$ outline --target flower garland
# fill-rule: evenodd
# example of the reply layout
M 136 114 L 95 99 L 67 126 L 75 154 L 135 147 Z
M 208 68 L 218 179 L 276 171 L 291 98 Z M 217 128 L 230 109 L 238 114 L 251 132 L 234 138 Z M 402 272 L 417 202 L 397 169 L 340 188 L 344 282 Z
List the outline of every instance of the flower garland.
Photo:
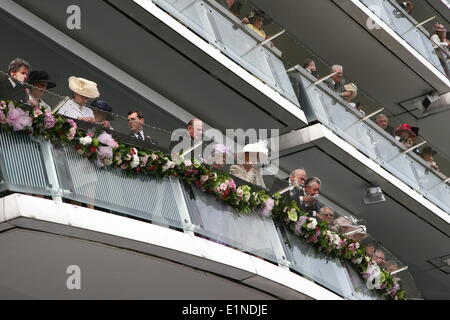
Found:
M 264 217 L 268 217 L 272 214 L 276 220 L 283 223 L 298 236 L 315 247 L 319 252 L 323 252 L 332 257 L 337 257 L 349 261 L 366 281 L 368 288 L 377 291 L 384 297 L 396 300 L 406 300 L 406 293 L 400 289 L 399 279 L 394 277 L 388 272 L 382 269 L 365 253 L 365 249 L 361 248 L 359 243 L 330 229 L 329 225 L 325 222 L 319 222 L 302 211 L 293 199 L 286 195 L 275 194 L 271 196 L 264 191 L 255 191 L 248 185 L 237 186 L 232 178 L 228 174 L 214 171 L 211 166 L 199 163 L 195 160 L 186 160 L 180 156 L 173 158 L 158 151 L 139 150 L 134 147 L 118 142 L 110 135 L 100 130 L 88 131 L 78 129 L 75 121 L 54 115 L 48 109 L 35 107 L 31 115 L 19 108 L 21 106 L 10 101 L 0 101 L 0 127 L 6 130 L 31 134 L 53 141 L 58 141 L 73 146 L 77 152 L 95 162 L 97 166 L 106 167 L 113 166 L 134 174 L 152 175 L 160 178 L 172 176 L 176 176 L 210 194 L 234 208 L 243 215 L 257 212 Z

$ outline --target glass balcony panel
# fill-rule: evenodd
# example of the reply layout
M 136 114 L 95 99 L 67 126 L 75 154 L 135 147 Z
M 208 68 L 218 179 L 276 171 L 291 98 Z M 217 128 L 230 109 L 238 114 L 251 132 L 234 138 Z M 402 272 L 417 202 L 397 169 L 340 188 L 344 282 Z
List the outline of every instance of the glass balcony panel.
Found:
M 283 95 L 296 105 L 299 105 L 298 101 L 287 73 L 283 62 L 278 58 L 269 52 L 267 52 L 268 61 L 272 71 L 272 73 L 275 77 L 276 82 L 283 92 Z
M 352 298 L 355 300 L 379 300 L 383 298 L 373 291 L 368 289 L 367 286 L 366 281 L 364 281 L 355 269 L 355 268 L 351 266 L 349 262 L 343 262 L 350 279 L 353 290 L 352 291 Z
M 230 246 L 276 263 L 278 263 L 276 251 L 282 250 L 282 246 L 272 219 L 265 219 L 256 214 L 248 215 L 238 213 L 227 205 L 218 201 L 214 198 L 200 190 L 191 186 L 185 185 L 185 192 L 192 222 L 199 228 L 195 231 L 201 235 L 212 240 L 225 245 Z
M 450 186 L 446 183 L 442 183 L 441 181 L 441 183 L 428 192 L 429 198 L 431 198 L 433 202 L 434 201 L 435 201 L 443 207 L 443 209 L 447 211 L 447 213 L 450 212 Z
M 293 234 L 290 230 L 284 229 L 287 242 L 285 249 L 288 253 L 288 256 L 294 270 L 315 282 L 316 282 L 345 297 L 351 299 L 352 297 L 352 286 L 345 267 L 344 267 L 339 259 L 335 258 L 331 259 L 324 254 L 318 253 L 315 250 L 311 245 Z
M 154 2 L 161 6 L 166 10 L 172 15 L 186 24 L 194 31 L 205 39 L 212 43 L 216 41 L 214 32 L 210 24 L 207 13 L 207 8 L 204 2 L 199 0 L 154 0 Z
M 4 183 L 0 187 L 7 185 L 8 189 L 12 191 L 37 194 L 46 195 L 48 196 L 52 195 L 51 189 L 47 174 L 44 160 L 42 156 L 41 142 L 30 135 L 26 134 L 13 133 L 0 129 L 0 169 L 1 169 Z
M 392 28 L 402 38 L 442 73 L 445 74 L 444 69 L 436 54 L 431 41 L 423 31 L 413 27 L 416 25 L 406 16 L 389 0 L 359 0 L 364 4 L 382 20 Z
M 181 228 L 182 226 L 176 196 L 170 179 L 157 180 L 153 177 L 147 176 L 135 176 L 127 174 L 124 170 L 109 168 L 100 168 L 86 158 L 78 154 L 73 147 L 55 147 L 55 160 L 64 197 L 79 202 L 86 203 L 160 224 Z
M 217 33 L 218 41 L 223 45 L 225 54 L 238 63 L 245 62 L 246 65 L 251 65 L 256 73 L 255 75 L 259 77 L 270 86 L 275 87 L 276 83 L 267 60 L 266 51 L 261 47 L 257 47 L 259 41 L 249 35 L 249 34 L 238 27 L 218 12 L 211 9 L 210 14 L 212 19 Z M 243 24 L 240 27 L 245 28 Z M 261 42 L 264 39 L 260 39 Z

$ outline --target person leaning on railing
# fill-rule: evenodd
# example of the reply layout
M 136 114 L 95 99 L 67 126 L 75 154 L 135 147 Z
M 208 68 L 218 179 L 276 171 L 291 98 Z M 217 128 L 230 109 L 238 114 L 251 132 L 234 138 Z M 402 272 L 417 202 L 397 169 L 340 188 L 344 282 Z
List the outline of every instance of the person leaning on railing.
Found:
M 91 99 L 99 98 L 100 94 L 97 88 L 97 84 L 89 80 L 72 76 L 68 80 L 68 85 L 73 94 L 72 99 L 67 100 L 59 109 L 57 113 L 67 117 L 84 121 L 95 123 L 95 117 L 93 112 L 90 108 L 85 105 L 89 103 Z
M 416 144 L 417 136 L 417 135 L 412 129 L 411 125 L 407 124 L 403 124 L 395 130 L 395 138 L 402 144 L 407 148 L 410 148 Z
M 262 28 L 263 28 L 263 26 L 267 21 L 264 15 L 264 12 L 260 10 L 256 10 L 258 11 L 254 11 L 250 12 L 247 18 L 248 20 L 248 24 L 246 24 L 246 26 L 254 31 L 264 39 L 268 38 L 265 32 Z
M 30 87 L 26 89 L 28 96 L 28 103 L 33 106 L 36 107 L 44 108 L 51 111 L 51 107 L 42 99 L 48 89 L 56 88 L 56 85 L 50 78 L 49 74 L 45 71 L 37 71 L 35 70 L 30 72 L 28 83 Z
M 324 81 L 325 84 L 332 90 L 340 95 L 344 98 L 351 95 L 351 93 L 350 92 L 346 92 L 345 87 L 345 82 L 343 76 L 344 75 L 343 71 L 343 67 L 340 65 L 333 65 L 330 69 L 330 74 L 336 73 L 334 75 Z
M 409 0 L 407 1 L 401 0 L 397 0 L 397 1 L 402 8 L 409 14 L 411 15 L 413 11 L 414 7 L 414 6 L 413 2 Z
M 310 59 L 305 59 L 303 64 L 302 67 L 308 72 L 317 78 L 319 78 L 319 74 L 317 72 L 316 64 L 314 60 Z
M 387 132 L 392 136 L 395 137 L 395 131 L 393 127 L 391 126 L 389 126 L 389 119 L 387 115 L 383 114 L 378 114 L 376 117 L 376 124 L 381 128 Z
M 438 153 L 430 147 L 426 147 L 420 152 L 420 156 L 430 165 L 430 167 L 436 170 L 439 170 L 439 168 L 435 161 L 433 157 Z
M 5 100 L 13 100 L 19 102 L 26 103 L 28 100 L 25 83 L 28 79 L 30 68 L 30 64 L 26 61 L 20 58 L 16 58 L 9 64 L 8 69 L 8 75 L 2 74 L 0 76 L 0 99 Z
M 317 198 L 320 193 L 321 185 L 321 180 L 316 177 L 311 177 L 306 180 L 305 185 L 303 189 L 299 191 L 299 196 L 294 198 L 298 203 L 301 210 L 309 214 L 310 216 L 315 217 L 320 210 L 321 206 L 317 199 Z
M 114 120 L 114 116 L 112 114 L 112 108 L 107 101 L 102 100 L 98 99 L 94 99 L 91 103 L 90 105 L 93 109 L 94 117 L 95 118 L 95 122 L 102 125 L 102 126 L 111 130 L 113 129 L 110 124 L 111 123 L 109 122 Z
M 447 38 L 447 31 L 444 25 L 440 24 L 441 23 L 437 23 L 433 25 L 433 29 L 436 33 L 431 36 L 431 40 L 435 49 L 440 48 L 448 49 L 449 43 L 449 42 Z
M 250 183 L 263 188 L 266 188 L 259 166 L 267 162 L 268 155 L 268 151 L 267 147 L 264 142 L 260 141 L 260 142 L 244 146 L 243 151 L 236 154 L 237 156 L 238 164 L 230 166 L 230 174 Z
M 360 105 L 360 103 L 356 103 L 352 102 L 354 98 L 356 98 L 358 90 L 358 89 L 355 84 L 351 83 L 349 83 L 344 86 L 345 90 L 346 91 L 343 92 L 348 94 L 344 95 L 344 100 L 346 100 L 349 104 L 351 106 L 360 112 L 364 115 L 365 115 L 365 113 L 362 109 Z

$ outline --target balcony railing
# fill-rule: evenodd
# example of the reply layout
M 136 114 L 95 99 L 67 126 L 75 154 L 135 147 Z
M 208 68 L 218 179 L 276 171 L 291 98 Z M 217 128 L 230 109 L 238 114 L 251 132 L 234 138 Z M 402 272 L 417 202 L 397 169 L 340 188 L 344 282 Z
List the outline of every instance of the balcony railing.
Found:
M 220 5 L 213 0 L 152 0 L 157 4 L 188 26 L 237 62 L 244 66 L 252 66 L 253 74 L 262 79 L 270 75 L 266 70 L 275 70 L 281 82 L 268 81 L 267 83 L 279 84 L 273 88 L 284 88 L 292 102 L 292 92 L 298 94 L 296 86 L 286 83 L 286 72 L 283 66 L 290 71 L 299 67 L 301 57 L 314 59 L 318 72 L 329 73 L 330 66 L 310 50 L 297 38 L 288 32 L 280 25 L 261 13 L 266 22 L 263 27 L 270 41 L 265 43 L 263 38 L 243 23 L 243 18 L 250 12 L 261 12 L 253 4 L 245 0 L 236 0 L 232 8 Z M 445 211 L 450 212 L 450 190 L 445 181 L 450 174 L 450 161 L 438 153 L 440 173 L 433 169 L 417 155 L 431 143 L 426 143 L 419 137 L 415 143 L 419 147 L 411 149 L 412 153 L 405 153 L 406 149 L 371 121 L 362 121 L 363 115 L 335 95 L 322 94 L 311 87 L 307 92 L 308 100 L 298 102 L 310 121 L 317 117 L 326 125 L 350 142 L 369 157 L 375 160 L 392 173 L 400 178 L 413 188 L 435 203 Z M 421 28 L 413 28 L 414 24 L 402 14 L 401 8 L 387 0 L 380 1 L 364 0 L 368 6 L 377 4 L 382 10 L 377 12 L 386 12 L 383 16 L 389 17 L 389 24 L 406 37 L 409 42 L 442 72 L 444 72 L 443 66 L 428 37 Z M 381 107 L 375 100 L 366 95 L 360 87 L 357 93 L 367 114 Z M 277 68 L 266 68 L 267 64 L 259 62 L 277 59 Z M 389 116 L 391 125 L 400 126 L 401 122 Z M 308 74 L 307 79 L 313 82 L 317 80 Z M 251 51 L 251 55 L 241 55 Z M 276 79 L 273 73 L 269 78 Z
M 46 196 L 80 205 L 86 204 L 100 210 L 146 221 L 166 227 L 190 233 L 251 254 L 297 273 L 348 299 L 380 299 L 378 295 L 367 289 L 365 282 L 349 264 L 338 259 L 331 259 L 325 255 L 316 253 L 311 246 L 297 237 L 289 230 L 279 225 L 271 218 L 264 218 L 257 214 L 247 215 L 239 215 L 231 208 L 190 185 L 184 184 L 174 178 L 157 179 L 151 176 L 133 176 L 125 174 L 122 169 L 101 168 L 76 152 L 74 148 L 39 139 L 27 134 L 10 132 L 0 129 L 0 188 L 2 192 L 18 192 Z M 390 272 L 397 272 L 408 291 L 409 298 L 421 298 L 404 266 L 384 248 L 378 244 L 378 250 L 383 251 L 385 261 L 391 261 Z M 360 235 L 366 239 L 371 239 L 365 228 L 353 217 L 341 217 L 335 209 L 333 223 L 338 228 L 346 227 L 339 232 Z M 128 139 L 131 144 L 135 142 L 148 149 L 160 148 L 154 145 L 139 141 L 115 130 L 111 133 L 117 138 Z M 79 126 L 93 126 L 80 121 Z M 346 223 L 342 224 L 342 219 L 346 219 Z M 376 241 L 365 241 L 369 244 Z
M 439 48 L 435 49 L 430 38 L 428 32 L 419 26 L 417 27 L 418 23 L 412 20 L 410 16 L 393 0 L 359 0 L 367 7 L 419 53 L 432 64 L 435 68 L 448 77 L 450 77 L 449 66 L 449 57 L 448 52 Z
M 448 178 L 438 171 L 430 169 L 430 166 L 413 152 L 416 147 L 407 148 L 396 139 L 350 105 L 322 83 L 314 85 L 316 79 L 302 69 L 298 69 L 292 76 L 298 88 L 300 101 L 307 115 L 316 117 L 319 121 L 359 150 L 367 156 L 375 161 L 388 171 L 398 177 L 415 190 L 450 214 L 450 188 L 448 184 Z
M 256 77 L 261 80 L 296 105 L 300 107 L 288 78 L 283 62 L 280 58 L 281 52 L 277 49 L 271 46 L 270 43 L 264 44 L 265 39 L 245 26 L 237 17 L 214 1 L 190 0 L 153 0 L 153 2 L 177 19 L 237 63 Z

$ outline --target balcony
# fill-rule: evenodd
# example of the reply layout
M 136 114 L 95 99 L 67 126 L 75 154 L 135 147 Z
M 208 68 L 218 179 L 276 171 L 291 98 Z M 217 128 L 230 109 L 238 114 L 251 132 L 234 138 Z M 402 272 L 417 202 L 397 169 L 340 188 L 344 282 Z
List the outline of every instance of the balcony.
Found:
M 152 224 L 155 234 L 162 234 L 162 228 L 167 228 L 168 232 L 184 233 L 201 241 L 207 239 L 222 247 L 229 256 L 239 257 L 242 253 L 256 257 L 259 263 L 270 263 L 274 272 L 277 268 L 287 280 L 301 277 L 319 285 L 314 296 L 310 291 L 304 292 L 294 285 L 277 280 L 268 274 L 242 281 L 257 290 L 270 286 L 278 298 L 295 297 L 299 299 L 314 297 L 329 299 L 333 297 L 332 292 L 345 299 L 380 299 L 377 295 L 367 289 L 366 284 L 349 264 L 336 258 L 331 258 L 317 252 L 308 244 L 270 218 L 265 218 L 257 214 L 242 215 L 195 187 L 182 183 L 176 178 L 157 179 L 151 176 L 129 176 L 120 169 L 100 168 L 70 147 L 41 140 L 25 134 L 5 132 L 2 128 L 0 132 L 1 150 L 0 157 L 2 204 L 2 220 L 0 226 L 5 235 L 11 234 L 20 235 L 23 230 L 57 233 L 64 237 L 77 234 L 77 238 L 108 244 L 112 243 L 126 249 L 131 244 L 126 244 L 128 240 L 138 239 L 145 228 L 145 224 L 129 223 L 130 219 Z M 208 262 L 199 263 L 194 254 L 197 250 L 185 248 L 179 244 L 164 242 L 170 238 L 168 234 L 156 240 L 161 248 L 158 252 L 163 259 L 170 255 L 171 259 L 207 271 L 223 269 L 229 271 L 226 266 L 234 263 L 220 259 L 219 265 Z M 404 265 L 379 243 L 377 250 L 383 251 L 385 260 L 390 266 L 390 272 L 396 273 L 410 298 L 421 297 Z M 368 243 L 377 243 L 355 219 L 349 216 L 342 217 L 334 210 L 334 221 L 345 219 L 341 232 L 353 235 L 361 233 Z M 17 276 L 30 277 L 29 269 L 13 272 L 9 264 L 3 266 L 2 273 L 12 272 Z M 74 206 L 62 202 L 73 202 L 79 206 L 83 203 L 95 207 L 95 211 L 79 207 L 79 211 L 74 210 Z M 44 287 L 36 297 L 53 296 Z M 215 260 L 206 246 L 202 255 Z M 109 295 L 100 289 L 95 293 L 97 298 Z M 182 252 L 177 254 L 164 252 L 173 247 Z M 5 196 L 17 192 L 23 194 L 33 194 L 34 197 L 19 195 Z M 37 198 L 42 196 L 55 199 L 53 201 Z M 118 132 L 114 132 L 115 137 L 126 138 Z M 286 288 L 274 290 L 276 284 Z M 237 278 L 237 269 L 231 273 Z M 117 235 L 125 239 L 118 242 Z M 156 147 L 153 145 L 142 145 L 142 147 Z M 29 292 L 36 293 L 37 286 Z M 94 294 L 88 289 L 87 295 Z M 330 293 L 320 287 L 326 288 Z
M 448 178 L 441 173 L 431 169 L 422 159 L 412 152 L 416 148 L 407 148 L 372 121 L 364 115 L 344 101 L 323 84 L 314 85 L 314 78 L 306 72 L 299 70 L 295 76 L 298 81 L 301 103 L 310 115 L 312 114 L 323 124 L 381 166 L 402 180 L 413 189 L 440 207 L 449 214 L 450 210 L 450 188 L 448 184 Z

